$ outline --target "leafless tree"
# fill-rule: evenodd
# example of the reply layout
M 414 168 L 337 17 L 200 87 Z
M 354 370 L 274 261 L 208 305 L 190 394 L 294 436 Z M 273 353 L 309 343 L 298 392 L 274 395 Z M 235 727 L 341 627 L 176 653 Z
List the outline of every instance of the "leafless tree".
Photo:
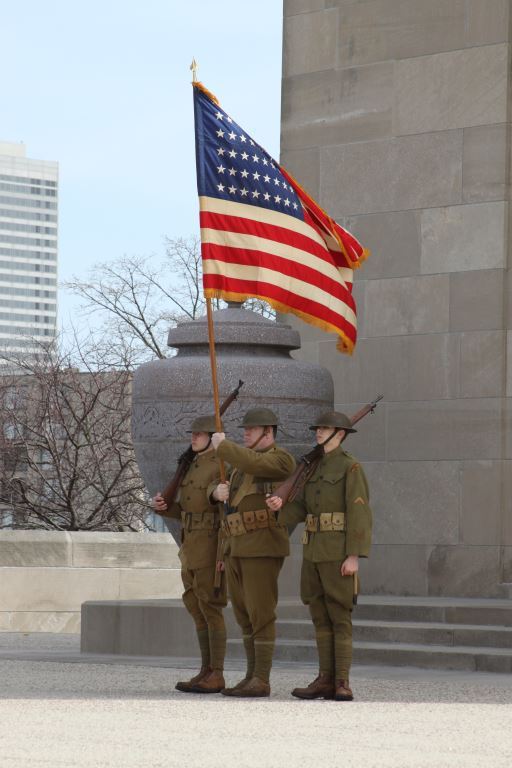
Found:
M 129 359 L 123 367 L 112 368 L 107 353 L 90 342 L 78 341 L 74 336 L 74 343 L 59 352 L 58 343 L 41 347 L 37 357 L 26 358 L 3 354 L 3 362 L 16 372 L 0 375 L 0 420 L 2 453 L 0 460 L 0 507 L 9 511 L 14 527 L 62 530 L 141 530 L 149 510 L 143 483 L 136 465 L 130 433 L 131 377 Z
M 16 527 L 68 530 L 136 530 L 145 525 L 149 509 L 143 483 L 136 465 L 130 432 L 131 371 L 144 360 L 166 357 L 166 338 L 169 328 L 185 318 L 194 319 L 205 313 L 205 302 L 202 289 L 202 265 L 199 240 L 192 238 L 165 239 L 165 260 L 159 264 L 156 258 L 128 257 L 96 266 L 86 280 L 75 278 L 64 286 L 82 298 L 82 313 L 91 320 L 86 337 L 78 339 L 74 331 L 67 343 L 61 338 L 29 358 L 4 351 L 0 355 L 0 424 L 0 512 L 7 509 Z M 245 305 L 271 318 L 274 313 L 265 303 L 255 299 Z M 215 301 L 217 309 L 223 302 Z
M 97 265 L 91 272 L 87 280 L 75 278 L 63 285 L 82 300 L 82 312 L 87 316 L 98 316 L 98 309 L 104 315 L 99 327 L 100 334 L 109 338 L 111 351 L 120 343 L 123 357 L 128 347 L 134 362 L 142 362 L 149 358 L 162 358 L 166 356 L 166 338 L 169 328 L 185 318 L 194 319 L 205 313 L 205 302 L 202 289 L 202 264 L 199 239 L 193 238 L 166 238 L 165 239 L 165 260 L 161 263 L 157 263 L 156 257 L 125 257 L 115 261 Z M 245 306 L 267 317 L 275 317 L 273 310 L 263 300 L 249 299 Z M 219 308 L 223 303 L 215 300 L 214 307 Z

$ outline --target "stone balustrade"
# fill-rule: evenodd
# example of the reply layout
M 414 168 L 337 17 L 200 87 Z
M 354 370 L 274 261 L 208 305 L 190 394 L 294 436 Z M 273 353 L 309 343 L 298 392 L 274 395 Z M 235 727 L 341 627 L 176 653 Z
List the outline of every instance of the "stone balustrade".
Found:
M 89 600 L 125 600 L 175 598 L 181 595 L 180 565 L 175 542 L 170 534 L 26 531 L 0 531 L 0 631 L 55 632 L 80 632 L 80 612 L 82 603 Z

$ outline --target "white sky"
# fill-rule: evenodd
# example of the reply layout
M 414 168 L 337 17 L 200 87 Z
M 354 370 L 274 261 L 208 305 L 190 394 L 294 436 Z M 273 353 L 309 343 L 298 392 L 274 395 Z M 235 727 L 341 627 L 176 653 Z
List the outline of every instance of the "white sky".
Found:
M 199 77 L 219 99 L 223 108 L 275 157 L 279 158 L 282 0 L 86 0 L 20 0 L 2 4 L 0 59 L 2 94 L 0 105 L 0 141 L 24 141 L 29 157 L 60 162 L 59 276 L 62 281 L 74 275 L 84 276 L 91 265 L 128 254 L 163 254 L 162 236 L 187 236 L 198 231 L 191 78 L 189 66 L 194 55 L 199 65 Z M 75 301 L 59 292 L 60 322 L 65 323 L 74 314 Z

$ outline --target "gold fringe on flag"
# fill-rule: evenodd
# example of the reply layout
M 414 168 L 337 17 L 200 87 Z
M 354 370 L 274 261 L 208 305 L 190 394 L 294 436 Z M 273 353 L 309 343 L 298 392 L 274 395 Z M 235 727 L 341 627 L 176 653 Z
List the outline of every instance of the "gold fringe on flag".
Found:
M 337 343 L 337 349 L 341 352 L 349 355 L 353 354 L 355 344 L 342 330 L 330 323 L 300 310 L 292 308 L 287 305 L 263 295 L 252 293 L 248 294 L 232 292 L 215 289 L 204 289 L 204 294 L 205 298 L 214 299 L 221 299 L 227 301 L 243 302 L 250 298 L 256 298 L 265 301 L 277 311 L 286 314 L 290 313 L 307 323 L 313 325 L 326 332 L 334 333 L 340 337 Z
M 220 103 L 216 96 L 210 91 L 199 81 L 192 82 L 193 87 L 201 91 L 214 103 L 218 106 L 220 106 Z
M 353 261 L 349 258 L 344 245 L 340 237 L 336 231 L 336 222 L 332 218 L 308 193 L 304 188 L 287 169 L 280 166 L 280 168 L 284 175 L 298 187 L 310 205 L 319 209 L 326 218 L 331 227 L 331 234 L 338 244 L 347 262 L 347 265 L 353 269 L 359 268 L 364 261 L 371 255 L 371 251 L 364 247 L 361 256 L 359 256 L 357 261 Z

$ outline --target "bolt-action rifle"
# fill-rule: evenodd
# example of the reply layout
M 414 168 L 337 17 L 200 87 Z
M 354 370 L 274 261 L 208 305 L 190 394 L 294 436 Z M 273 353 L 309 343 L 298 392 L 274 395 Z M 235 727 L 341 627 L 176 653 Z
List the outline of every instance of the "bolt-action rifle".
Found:
M 166 503 L 168 508 L 171 506 L 174 501 L 181 483 L 193 460 L 196 454 L 190 445 L 179 457 L 177 467 L 173 477 L 163 490 L 162 496 Z M 220 406 L 220 415 L 222 416 L 233 402 L 237 399 L 240 390 L 244 383 L 242 380 L 239 380 L 239 384 L 222 403 Z
M 308 453 L 301 458 L 294 472 L 291 476 L 275 489 L 272 495 L 280 497 L 284 503 L 292 501 L 303 487 L 307 481 L 313 474 L 319 462 L 325 454 L 324 448 L 323 444 L 319 444 Z M 378 395 L 372 402 L 366 405 L 350 417 L 351 424 L 355 425 L 367 415 L 374 412 L 378 402 L 383 398 L 383 395 Z M 346 434 L 342 441 L 346 438 Z

